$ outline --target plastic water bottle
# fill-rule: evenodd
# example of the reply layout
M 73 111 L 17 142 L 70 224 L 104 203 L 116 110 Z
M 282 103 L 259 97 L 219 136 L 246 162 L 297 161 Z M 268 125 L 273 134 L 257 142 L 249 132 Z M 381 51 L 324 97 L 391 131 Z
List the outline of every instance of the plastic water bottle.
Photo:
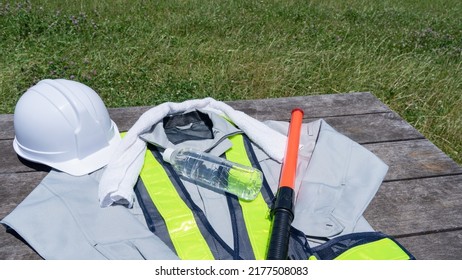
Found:
M 163 160 L 170 163 L 178 174 L 187 180 L 209 189 L 220 190 L 233 194 L 242 199 L 247 200 L 251 200 L 255 199 L 261 189 L 263 178 L 261 171 L 252 167 L 246 166 L 203 152 L 189 148 L 174 149 L 168 148 L 163 153 Z

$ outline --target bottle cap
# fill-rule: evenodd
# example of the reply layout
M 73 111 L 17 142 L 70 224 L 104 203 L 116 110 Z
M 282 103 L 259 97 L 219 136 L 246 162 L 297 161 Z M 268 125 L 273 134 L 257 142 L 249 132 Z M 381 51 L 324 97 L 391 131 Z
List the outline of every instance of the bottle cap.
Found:
M 166 148 L 163 153 L 162 156 L 164 161 L 170 163 L 171 163 L 171 157 L 172 153 L 176 150 L 172 148 Z

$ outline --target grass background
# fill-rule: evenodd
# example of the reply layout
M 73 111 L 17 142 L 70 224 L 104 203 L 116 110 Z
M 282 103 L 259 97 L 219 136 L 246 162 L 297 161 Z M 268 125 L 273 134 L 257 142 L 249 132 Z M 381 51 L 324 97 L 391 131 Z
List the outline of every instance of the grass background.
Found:
M 211 96 L 220 100 L 248 99 L 361 91 L 369 91 L 398 113 L 458 163 L 462 162 L 462 2 L 458 0 L 342 0 L 220 1 L 216 0 L 192 1 L 136 1 L 124 0 L 102 1 L 0 1 L 0 113 L 12 113 L 16 102 L 23 92 L 40 80 L 46 78 L 61 78 L 74 79 L 90 86 L 99 93 L 108 107 L 154 105 L 167 101 L 174 101 Z

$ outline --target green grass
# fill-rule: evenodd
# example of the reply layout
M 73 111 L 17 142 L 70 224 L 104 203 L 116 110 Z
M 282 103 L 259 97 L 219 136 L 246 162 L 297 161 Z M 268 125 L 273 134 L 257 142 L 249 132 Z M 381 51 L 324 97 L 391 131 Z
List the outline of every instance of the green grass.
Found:
M 332 0 L 228 1 L 54 1 L 0 1 L 0 113 L 12 113 L 19 97 L 28 88 L 43 78 L 65 78 L 78 80 L 95 89 L 102 97 L 108 107 L 147 105 L 210 96 L 220 100 L 246 99 L 361 91 L 370 91 L 399 114 L 456 161 L 462 164 L 462 16 L 462 2 L 458 0 L 386 0 L 382 1 L 364 0 L 336 1 Z

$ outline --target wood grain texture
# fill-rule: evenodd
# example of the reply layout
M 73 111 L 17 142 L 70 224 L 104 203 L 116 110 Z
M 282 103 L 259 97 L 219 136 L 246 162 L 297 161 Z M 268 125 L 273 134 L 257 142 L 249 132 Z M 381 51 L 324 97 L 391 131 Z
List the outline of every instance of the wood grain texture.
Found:
M 388 142 L 373 144 L 367 144 L 363 146 L 368 149 L 389 165 L 389 170 L 384 181 L 413 179 L 445 175 L 458 174 L 462 174 L 462 168 L 433 144 L 429 141 L 425 139 L 418 139 L 416 140 L 411 140 L 392 142 Z
M 388 108 L 370 93 L 352 93 L 350 94 L 336 94 L 312 96 L 302 96 L 282 98 L 236 101 L 231 101 L 225 102 L 237 110 L 240 110 L 257 119 L 262 121 L 267 120 L 280 120 L 289 121 L 291 110 L 296 107 L 302 108 L 305 112 L 305 118 L 325 118 L 335 116 L 342 116 L 372 114 L 377 113 L 392 113 Z M 120 131 L 125 131 L 129 129 L 143 113 L 155 106 L 142 106 L 140 107 L 110 108 L 108 110 L 110 116 L 118 126 Z M 0 139 L 14 139 L 13 118 L 13 114 L 0 115 Z
M 0 174 L 9 173 L 29 172 L 34 171 L 49 171 L 50 169 L 49 167 L 39 164 L 28 161 L 18 156 L 15 152 L 13 148 L 13 143 L 12 145 L 13 140 L 0 140 L 0 155 L 1 153 L 0 162 Z
M 454 175 L 411 180 L 387 182 L 383 183 L 376 195 L 365 212 L 364 216 L 370 222 L 374 229 L 396 236 L 404 236 L 412 234 L 423 234 L 440 230 L 448 230 L 456 228 L 462 228 L 462 175 Z
M 393 112 L 389 112 L 387 113 L 381 113 L 358 115 L 347 116 L 327 117 L 323 118 L 327 123 L 333 127 L 339 132 L 361 144 L 407 140 L 424 139 L 424 137 L 414 128 Z M 306 120 L 306 122 L 316 120 L 311 118 Z
M 396 239 L 404 246 L 419 260 L 461 260 L 462 244 L 462 230 L 456 230 L 454 231 L 440 232 L 431 234 L 419 235 L 403 238 Z
M 6 230 L 0 230 L 0 256 L 0 260 L 38 260 L 43 259 L 14 232 L 11 232 Z M 5 228 L 0 226 L 0 229 Z
M 13 115 L 11 114 L 2 114 L 4 115 L 0 115 L 0 140 L 5 139 L 10 139 L 14 138 L 13 118 Z
M 335 116 L 355 115 L 375 113 L 390 112 L 390 109 L 386 106 L 370 93 L 363 92 L 358 93 L 321 95 L 311 96 L 302 96 L 266 99 L 237 101 L 226 102 L 231 106 L 237 110 L 241 110 L 250 115 L 260 120 L 289 120 L 292 109 L 296 107 L 303 109 L 305 113 L 305 118 L 321 118 Z

